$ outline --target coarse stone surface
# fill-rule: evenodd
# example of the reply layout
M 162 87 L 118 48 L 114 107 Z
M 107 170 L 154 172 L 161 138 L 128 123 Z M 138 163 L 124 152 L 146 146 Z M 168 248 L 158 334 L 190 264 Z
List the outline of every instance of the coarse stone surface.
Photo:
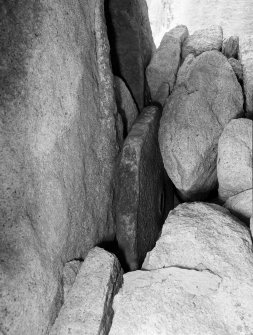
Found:
M 219 26 L 210 26 L 210 27 L 203 29 L 198 30 L 196 31 L 191 35 L 187 37 L 183 44 L 182 49 L 182 58 L 185 59 L 188 55 L 192 53 L 195 57 L 206 51 L 217 50 L 221 50 L 222 46 L 223 36 L 223 32 L 221 27 Z
M 64 297 L 64 301 L 69 291 L 73 285 L 76 278 L 77 273 L 78 273 L 80 268 L 82 264 L 82 262 L 77 260 L 73 260 L 69 262 L 68 262 L 64 265 L 63 272 L 63 283 Z
M 107 335 L 110 328 L 113 315 L 112 304 L 114 296 L 122 285 L 123 275 L 119 262 L 115 256 L 100 248 L 96 247 L 89 252 L 80 269 L 73 286 L 69 292 L 66 300 L 60 311 L 59 315 L 54 324 L 49 335 L 78 335 L 82 334 L 89 335 Z
M 242 64 L 243 68 L 243 78 L 244 92 L 246 100 L 246 115 L 251 119 L 253 119 L 253 36 L 244 36 L 244 38 L 240 39 L 239 50 L 239 58 Z
M 149 21 L 147 4 L 145 0 L 126 0 L 122 1 L 114 0 L 110 0 L 105 2 L 107 17 L 107 26 L 110 43 L 112 64 L 113 66 L 113 73 L 123 79 L 130 91 L 140 112 L 149 101 L 149 94 L 145 77 L 145 70 L 150 61 L 155 48 Z
M 173 208 L 174 197 L 172 184 L 168 178 L 164 169 L 158 143 L 158 130 L 161 112 L 157 107 L 151 106 L 144 109 L 136 121 L 125 141 L 117 166 L 116 191 L 115 201 L 116 233 L 117 240 L 120 248 L 124 254 L 127 266 L 130 270 L 134 270 L 140 267 L 145 257 L 147 251 L 151 250 L 154 246 L 162 225 L 167 215 L 169 210 Z
M 239 82 L 241 85 L 243 82 L 243 69 L 242 65 L 240 61 L 234 58 L 229 58 L 228 61 L 230 64 L 233 70 L 234 71 Z
M 249 190 L 244 191 L 233 196 L 227 199 L 227 200 L 224 205 L 226 208 L 230 210 L 230 212 L 248 224 L 249 224 L 252 214 L 253 200 L 252 194 L 253 190 L 249 188 Z
M 190 200 L 197 200 L 206 198 L 210 191 L 214 190 L 217 186 L 217 176 L 216 167 L 218 140 L 225 125 L 232 119 L 240 116 L 243 112 L 243 99 L 242 90 L 230 65 L 224 55 L 217 51 L 210 51 L 204 53 L 197 57 L 193 55 L 189 55 L 179 70 L 176 85 L 173 92 L 167 100 L 160 123 L 159 136 L 159 142 L 165 168 L 174 185 L 175 185 L 183 199 Z
M 0 190 L 1 215 L 0 222 L 0 278 L 0 329 L 3 334 L 14 335 L 45 335 L 52 324 L 63 301 L 62 276 L 62 265 L 73 259 L 84 258 L 91 247 L 104 240 L 114 238 L 114 225 L 112 217 L 112 175 L 118 148 L 115 120 L 117 112 L 114 96 L 112 72 L 110 66 L 109 47 L 103 9 L 103 1 L 64 1 L 60 0 L 38 1 L 19 1 L 1 1 L 0 6 L 1 17 L 0 22 L 1 65 L 0 88 L 0 143 Z
M 172 92 L 176 79 L 176 77 L 180 63 L 181 57 L 181 46 L 183 42 L 188 35 L 188 30 L 186 26 L 178 26 L 165 34 L 161 42 L 159 47 L 152 57 L 151 61 L 146 70 L 146 75 L 148 83 L 150 90 L 152 101 L 160 104 L 163 106 L 168 95 Z
M 237 59 L 238 58 L 239 42 L 239 37 L 237 36 L 231 36 L 229 37 L 224 39 L 222 45 L 222 53 L 228 58 L 233 58 Z
M 246 119 L 237 119 L 231 121 L 225 128 L 219 140 L 218 149 L 217 171 L 219 186 L 219 196 L 224 202 L 230 197 L 252 188 L 252 120 Z
M 128 134 L 132 126 L 138 115 L 138 109 L 134 101 L 132 96 L 123 80 L 120 77 L 114 76 L 115 95 L 118 111 L 122 118 L 124 129 L 124 138 Z

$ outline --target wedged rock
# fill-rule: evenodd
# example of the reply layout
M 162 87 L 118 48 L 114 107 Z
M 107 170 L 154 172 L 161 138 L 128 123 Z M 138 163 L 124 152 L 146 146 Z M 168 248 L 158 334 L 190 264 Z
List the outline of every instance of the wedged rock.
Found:
M 246 102 L 246 114 L 248 118 L 253 119 L 253 36 L 248 36 L 241 39 L 240 38 L 239 51 L 239 58 L 243 67 L 243 81 L 244 91 Z
M 218 140 L 225 125 L 232 119 L 240 116 L 243 112 L 243 99 L 242 90 L 230 65 L 224 55 L 217 51 L 210 51 L 204 53 L 197 57 L 189 55 L 179 70 L 176 85 L 172 93 L 165 104 L 160 124 L 159 135 L 159 142 L 165 168 L 174 185 L 175 185 L 183 199 L 188 200 L 197 200 L 206 198 L 210 191 L 214 190 L 217 186 L 217 180 L 216 165 Z
M 240 61 L 234 58 L 229 58 L 228 61 L 230 64 L 232 68 L 235 73 L 238 80 L 242 85 L 243 82 L 243 69 L 242 65 Z
M 144 106 L 149 102 L 149 94 L 145 76 L 145 70 L 150 61 L 155 48 L 149 21 L 147 4 L 145 0 L 127 0 L 121 1 L 115 0 L 105 1 L 106 11 L 108 35 L 110 41 L 111 55 L 113 69 L 113 73 L 123 79 L 131 93 L 140 112 Z
M 253 199 L 252 194 L 253 190 L 251 189 L 250 189 L 235 195 L 227 199 L 224 205 L 229 211 L 240 219 L 248 224 L 253 213 L 252 211 L 253 203 Z
M 73 260 L 71 261 L 66 263 L 63 269 L 63 283 L 64 297 L 64 301 L 69 291 L 72 287 L 76 278 L 76 276 L 78 273 L 82 264 L 82 262 L 77 260 Z
M 224 39 L 222 45 L 222 53 L 228 58 L 233 58 L 237 59 L 238 58 L 239 42 L 239 37 L 237 36 L 231 36 L 229 37 Z
M 224 208 L 213 204 L 199 203 L 184 204 L 180 205 L 170 213 L 162 230 L 162 234 L 155 247 L 148 255 L 142 268 L 150 271 L 136 271 L 124 275 L 124 284 L 115 298 L 113 304 L 115 315 L 109 335 L 154 335 L 158 334 L 179 335 L 192 334 L 196 335 L 211 334 L 234 335 L 240 334 L 251 335 L 253 328 L 253 288 L 252 275 L 253 267 L 252 242 L 249 230 L 237 220 Z
M 172 91 L 176 80 L 176 77 L 180 63 L 181 57 L 181 46 L 185 39 L 189 35 L 188 30 L 186 26 L 180 25 L 165 34 L 161 42 L 159 47 L 152 57 L 151 61 L 146 70 L 146 75 L 148 83 L 150 89 L 151 97 L 153 102 L 160 103 L 162 107 L 165 101 L 168 96 Z
M 118 110 L 118 111 L 122 118 L 124 129 L 124 138 L 128 134 L 132 126 L 138 115 L 138 110 L 132 96 L 124 82 L 120 77 L 114 76 L 115 97 Z
M 183 44 L 182 49 L 182 58 L 183 60 L 190 54 L 194 54 L 192 55 L 197 56 L 206 51 L 216 50 L 220 51 L 222 49 L 223 35 L 223 31 L 221 27 L 219 26 L 210 26 L 209 28 L 203 29 L 198 30 L 188 37 L 186 39 Z
M 124 143 L 120 157 L 117 165 L 115 203 L 116 233 L 118 244 L 125 257 L 126 265 L 130 270 L 134 270 L 140 267 L 145 257 L 147 251 L 151 250 L 154 246 L 162 225 L 167 215 L 169 210 L 173 208 L 174 198 L 173 187 L 164 169 L 158 143 L 158 130 L 161 112 L 157 107 L 151 106 L 144 109 L 136 121 Z
M 218 149 L 217 171 L 219 186 L 219 196 L 221 200 L 225 201 L 230 197 L 252 188 L 252 120 L 246 119 L 237 119 L 231 121 L 225 128 L 219 140 Z
M 103 8 L 105 2 L 101 0 L 83 2 L 52 0 L 24 1 L 1 1 L 0 8 L 1 16 L 0 23 L 1 65 L 0 88 L 1 93 L 0 116 L 0 162 L 0 246 L 0 269 L 1 273 L 0 292 L 0 328 L 2 333 L 10 335 L 44 335 L 52 324 L 63 301 L 62 276 L 62 265 L 73 259 L 83 258 L 92 247 L 102 241 L 114 238 L 114 223 L 112 217 L 113 190 L 112 185 L 115 160 L 119 150 L 117 141 L 115 120 L 118 114 L 114 97 L 113 78 L 110 63 L 110 53 Z
M 61 309 L 59 314 L 50 332 L 50 335 L 66 335 L 70 334 L 75 335 L 83 334 L 90 335 L 107 335 L 110 328 L 113 315 L 112 304 L 114 296 L 118 291 L 122 284 L 123 276 L 122 270 L 118 260 L 115 256 L 100 248 L 96 247 L 89 252 L 82 265 L 74 283 L 68 294 L 65 302 Z

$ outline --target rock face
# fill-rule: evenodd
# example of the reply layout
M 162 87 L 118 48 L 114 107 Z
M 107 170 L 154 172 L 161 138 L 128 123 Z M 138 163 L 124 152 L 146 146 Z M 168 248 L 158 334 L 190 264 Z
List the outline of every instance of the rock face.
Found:
M 253 191 L 252 188 L 250 189 L 235 195 L 227 199 L 224 206 L 230 210 L 230 212 L 239 218 L 243 221 L 249 224 L 252 213 L 253 202 L 252 195 Z
M 253 119 L 253 36 L 248 36 L 240 40 L 239 53 L 239 58 L 243 66 L 243 78 L 244 90 L 246 101 L 246 109 L 247 117 Z
M 147 256 L 143 266 L 146 271 L 140 271 L 124 274 L 124 284 L 114 299 L 113 308 L 115 313 L 112 326 L 109 334 L 132 335 L 137 334 L 144 335 L 153 335 L 160 334 L 177 335 L 192 334 L 197 335 L 210 334 L 235 335 L 239 333 L 250 335 L 253 329 L 253 292 L 252 275 L 253 265 L 251 236 L 249 230 L 233 217 L 222 207 L 215 205 L 200 203 L 184 203 L 170 213 L 162 230 L 162 234 L 155 247 Z
M 29 1 L 1 2 L 0 38 L 1 48 L 1 129 L 0 133 L 1 149 L 0 185 L 1 219 L 1 254 L 1 276 L 0 326 L 2 333 L 10 335 L 38 335 L 45 334 L 56 315 L 63 300 L 63 293 L 61 281 L 63 264 L 75 258 L 84 258 L 91 247 L 103 240 L 112 238 L 114 234 L 114 226 L 112 218 L 112 177 L 114 164 L 118 149 L 115 121 L 117 114 L 114 98 L 113 83 L 109 60 L 109 49 L 103 12 L 103 1 L 66 2 L 59 0 L 33 2 Z
M 134 270 L 140 267 L 145 257 L 147 251 L 151 250 L 154 246 L 162 225 L 168 213 L 169 209 L 173 208 L 173 203 L 174 199 L 172 186 L 166 175 L 163 165 L 158 143 L 158 130 L 161 111 L 156 107 L 147 107 L 143 111 L 132 128 L 124 144 L 119 160 L 117 168 L 116 201 L 116 234 L 119 246 L 124 254 L 127 266 L 130 270 Z
M 64 301 L 69 291 L 72 287 L 76 278 L 76 274 L 77 275 L 82 264 L 82 262 L 77 260 L 73 260 L 71 261 L 66 263 L 63 270 L 63 281 L 64 297 Z
M 217 51 L 206 52 L 195 58 L 193 55 L 189 55 L 179 70 L 176 86 L 173 92 L 166 102 L 160 124 L 159 137 L 159 142 L 165 168 L 172 181 L 184 199 L 202 199 L 206 197 L 210 191 L 216 187 L 217 181 L 216 165 L 218 140 L 225 125 L 233 118 L 240 116 L 243 110 L 243 100 L 242 91 L 234 73 L 225 56 Z
M 219 26 L 210 26 L 209 28 L 198 30 L 188 37 L 183 44 L 182 51 L 182 58 L 184 59 L 191 53 L 196 56 L 197 56 L 206 51 L 217 50 L 221 50 L 222 46 L 223 34 L 222 28 Z
M 237 36 L 231 36 L 227 38 L 226 37 L 223 41 L 222 48 L 222 53 L 228 58 L 233 58 L 237 59 L 238 58 L 239 42 L 239 37 Z
M 113 255 L 100 248 L 96 247 L 90 251 L 83 263 L 72 288 L 69 293 L 67 298 L 49 335 L 85 334 L 90 335 L 107 335 L 110 328 L 113 315 L 112 304 L 114 296 L 118 291 L 122 284 L 123 277 L 121 268 L 117 258 Z
M 146 75 L 148 83 L 150 90 L 152 101 L 157 103 L 157 102 L 163 106 L 165 101 L 168 96 L 172 91 L 176 80 L 176 77 L 180 63 L 181 57 L 181 45 L 188 36 L 188 31 L 187 27 L 183 26 L 179 26 L 166 33 L 164 36 L 159 47 L 156 52 L 153 56 L 149 65 L 146 70 Z
M 225 128 L 219 140 L 218 151 L 217 171 L 219 184 L 219 196 L 224 201 L 228 199 L 228 198 L 244 191 L 252 188 L 252 121 L 247 119 L 238 119 L 236 120 L 232 120 Z
M 235 73 L 238 80 L 242 85 L 243 82 L 243 69 L 242 65 L 239 60 L 238 60 L 234 58 L 229 58 L 228 61 L 230 64 L 232 68 Z
M 134 122 L 138 115 L 138 110 L 136 105 L 129 91 L 124 82 L 120 77 L 114 76 L 115 95 L 118 111 L 122 118 L 124 127 L 124 138 L 128 134 Z
M 145 70 L 150 61 L 152 54 L 155 49 L 152 34 L 148 17 L 148 8 L 145 0 L 127 0 L 123 1 L 113 0 L 108 0 L 106 4 L 107 22 L 108 32 L 110 40 L 111 52 L 114 74 L 124 79 L 139 109 L 142 110 L 143 106 L 147 103 L 149 98 L 145 78 Z

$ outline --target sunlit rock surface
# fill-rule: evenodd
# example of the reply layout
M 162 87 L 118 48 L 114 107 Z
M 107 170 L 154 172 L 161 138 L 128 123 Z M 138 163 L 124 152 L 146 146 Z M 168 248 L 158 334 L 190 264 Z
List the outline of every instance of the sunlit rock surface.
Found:
M 182 24 L 186 25 L 191 33 L 198 29 L 206 27 L 213 24 L 222 26 L 224 31 L 224 35 L 227 36 L 236 34 L 240 37 L 253 34 L 253 4 L 252 0 L 211 0 L 207 1 L 199 0 L 146 0 L 149 8 L 149 16 L 154 39 L 156 46 L 158 46 L 165 32 L 177 25 Z

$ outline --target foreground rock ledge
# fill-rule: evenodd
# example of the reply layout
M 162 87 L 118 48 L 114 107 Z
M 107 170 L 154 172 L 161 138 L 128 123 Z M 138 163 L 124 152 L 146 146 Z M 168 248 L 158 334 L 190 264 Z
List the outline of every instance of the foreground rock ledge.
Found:
M 68 335 L 66 334 L 77 335 L 81 334 L 90 335 L 96 335 L 108 334 L 111 324 L 113 314 L 112 307 L 112 301 L 114 296 L 118 291 L 122 283 L 122 271 L 117 258 L 113 255 L 100 248 L 96 247 L 90 251 L 83 264 L 77 276 L 74 284 L 70 291 L 55 323 L 49 335 Z

